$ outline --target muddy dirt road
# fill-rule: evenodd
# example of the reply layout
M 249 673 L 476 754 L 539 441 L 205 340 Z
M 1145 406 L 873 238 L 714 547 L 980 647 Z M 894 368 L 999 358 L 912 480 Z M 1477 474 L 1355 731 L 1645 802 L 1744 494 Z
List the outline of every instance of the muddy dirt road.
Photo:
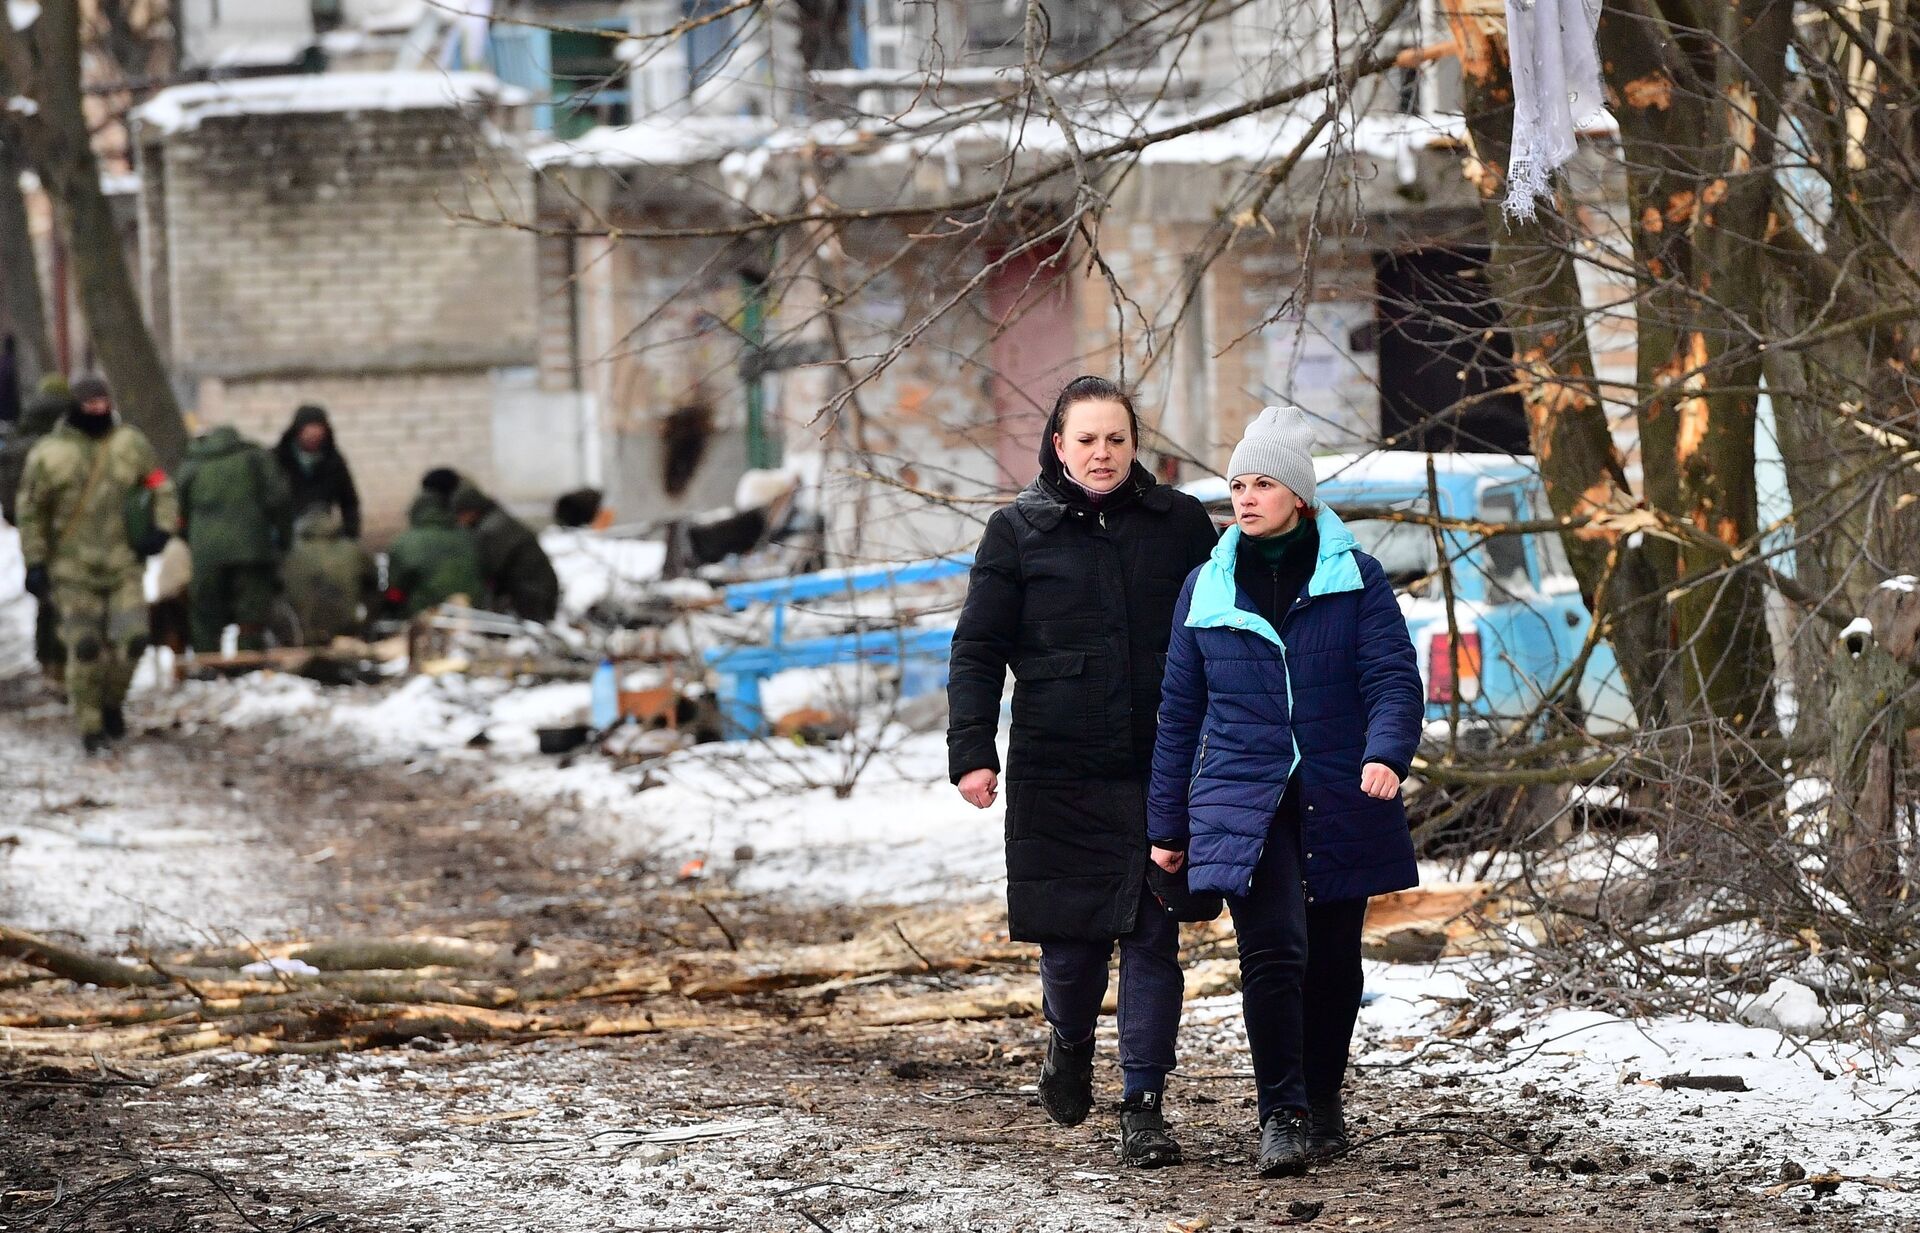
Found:
M 1704 1163 L 1711 1126 L 1683 1121 L 1657 1155 L 1622 1150 L 1575 1096 L 1500 1091 L 1498 1078 L 1448 1084 L 1384 1063 L 1358 1072 L 1351 1088 L 1358 1149 L 1302 1180 L 1266 1184 L 1250 1176 L 1252 1086 L 1231 995 L 1192 1003 L 1170 1104 L 1189 1164 L 1145 1175 L 1117 1168 L 1111 1030 L 1103 1034 L 1102 1108 L 1080 1129 L 1048 1125 L 1030 1092 L 1043 1030 L 1032 1016 L 947 1019 L 918 1008 L 988 1003 L 1031 987 L 1031 964 L 995 936 L 992 908 L 803 908 L 690 883 L 647 860 L 610 861 L 565 814 L 482 789 L 469 770 L 439 762 L 389 764 L 310 736 L 150 730 L 111 759 L 80 763 L 56 708 L 18 689 L 0 702 L 0 844 L 0 920 L 106 952 L 272 945 L 296 938 L 452 937 L 493 946 L 518 975 L 588 963 L 627 974 L 564 995 L 599 1018 L 525 1020 L 477 1039 L 435 1029 L 344 1052 L 306 1021 L 311 1051 L 257 1053 L 235 1048 L 97 1056 L 80 1028 L 64 1051 L 48 1031 L 0 1030 L 0 1230 L 504 1231 L 1301 1228 L 1533 1230 L 1853 1228 L 1854 1212 L 1763 1197 L 1760 1165 L 1724 1172 Z M 746 977 L 784 970 L 785 955 L 896 936 L 902 945 L 888 964 L 859 977 Z M 71 984 L 0 960 L 0 1005 L 11 1021 L 75 995 Z M 699 973 L 725 970 L 729 983 L 700 992 Z

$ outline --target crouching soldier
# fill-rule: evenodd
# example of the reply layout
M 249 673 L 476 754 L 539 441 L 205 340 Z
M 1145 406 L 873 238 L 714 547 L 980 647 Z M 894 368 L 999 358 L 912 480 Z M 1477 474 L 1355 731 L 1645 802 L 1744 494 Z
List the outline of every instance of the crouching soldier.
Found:
M 458 526 L 445 496 L 432 489 L 423 489 L 409 509 L 409 528 L 395 539 L 388 550 L 385 598 L 389 614 L 409 618 L 451 599 L 462 596 L 468 603 L 477 603 L 483 595 L 482 577 L 471 536 Z
M 467 479 L 461 478 L 451 493 L 450 504 L 457 523 L 471 531 L 487 594 L 483 604 L 493 610 L 508 612 L 528 620 L 545 622 L 553 620 L 558 610 L 559 584 L 554 568 L 534 532 Z
M 95 376 L 74 383 L 74 404 L 58 427 L 34 446 L 26 461 L 18 505 L 27 590 L 42 602 L 50 599 L 60 616 L 60 636 L 67 650 L 66 682 L 72 710 L 86 750 L 92 754 L 125 733 L 123 705 L 135 668 L 148 645 L 149 627 L 143 580 L 145 558 L 159 552 L 179 525 L 176 494 L 144 434 L 116 420 L 109 387 Z
M 373 614 L 379 595 L 377 566 L 369 554 L 345 534 L 340 517 L 329 507 L 314 507 L 301 517 L 295 527 L 295 543 L 283 567 L 283 581 L 289 602 L 299 622 L 302 642 L 308 646 L 325 646 L 340 636 L 358 636 L 364 624 L 363 612 Z

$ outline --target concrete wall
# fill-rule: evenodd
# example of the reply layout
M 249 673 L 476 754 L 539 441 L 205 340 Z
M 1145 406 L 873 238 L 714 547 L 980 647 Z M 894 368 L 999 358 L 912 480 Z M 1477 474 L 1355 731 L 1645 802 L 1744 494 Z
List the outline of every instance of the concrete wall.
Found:
M 278 440 L 297 406 L 310 401 L 326 407 L 360 492 L 367 535 L 381 541 L 404 527 L 406 512 L 425 470 L 442 464 L 494 483 L 493 431 L 496 383 L 488 370 L 461 370 L 442 373 L 315 376 L 306 378 L 210 379 L 202 383 L 198 414 L 202 426 L 228 422 L 265 446 Z
M 186 401 L 203 426 L 230 421 L 263 440 L 277 436 L 298 403 L 326 404 L 360 480 L 370 530 L 397 529 L 421 471 L 442 463 L 494 482 L 494 374 L 535 363 L 534 240 L 523 230 L 458 221 L 458 213 L 511 217 L 530 210 L 530 174 L 516 151 L 483 115 L 449 108 L 207 116 L 199 124 L 153 136 L 143 146 L 143 279 L 152 319 Z

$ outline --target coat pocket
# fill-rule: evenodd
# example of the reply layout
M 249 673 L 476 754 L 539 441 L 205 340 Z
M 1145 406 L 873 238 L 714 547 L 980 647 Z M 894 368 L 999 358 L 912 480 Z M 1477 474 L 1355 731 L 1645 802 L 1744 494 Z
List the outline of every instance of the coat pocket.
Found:
M 1090 702 L 1090 679 L 1085 652 L 1059 652 L 1025 657 L 1012 664 L 1016 683 L 1013 695 L 1010 757 L 1024 765 L 1030 757 L 1045 763 L 1057 763 L 1083 741 L 1105 739 Z
M 1084 672 L 1086 656 L 1084 652 L 1071 652 L 1051 655 L 1031 657 L 1015 662 L 1012 666 L 1016 681 L 1026 682 L 1066 678 L 1080 675 Z

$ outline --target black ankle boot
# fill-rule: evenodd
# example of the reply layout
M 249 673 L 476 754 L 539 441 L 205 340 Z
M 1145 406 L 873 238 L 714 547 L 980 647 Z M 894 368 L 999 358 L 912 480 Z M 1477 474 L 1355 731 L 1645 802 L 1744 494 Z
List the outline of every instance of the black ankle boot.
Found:
M 106 737 L 116 740 L 125 737 L 126 728 L 123 710 L 118 706 L 103 708 L 102 714 L 103 732 Z
M 1079 1044 L 1067 1044 L 1055 1033 L 1051 1033 L 1047 1053 L 1038 1086 L 1041 1102 L 1050 1119 L 1059 1125 L 1074 1126 L 1084 1121 L 1092 1108 L 1092 1068 L 1094 1043 L 1091 1038 Z
M 1260 1176 L 1269 1178 L 1304 1174 L 1308 1163 L 1306 1118 L 1290 1110 L 1281 1110 L 1270 1116 L 1261 1128 L 1257 1169 Z
M 1346 1152 L 1351 1146 L 1345 1127 L 1341 1100 L 1337 1095 L 1327 1100 L 1310 1103 L 1307 1121 L 1307 1152 L 1312 1161 L 1326 1160 Z
M 1180 1146 L 1167 1131 L 1162 1108 L 1162 1094 L 1158 1092 L 1143 1092 L 1127 1097 L 1121 1106 L 1121 1163 L 1129 1167 L 1154 1168 L 1181 1164 L 1182 1158 Z

